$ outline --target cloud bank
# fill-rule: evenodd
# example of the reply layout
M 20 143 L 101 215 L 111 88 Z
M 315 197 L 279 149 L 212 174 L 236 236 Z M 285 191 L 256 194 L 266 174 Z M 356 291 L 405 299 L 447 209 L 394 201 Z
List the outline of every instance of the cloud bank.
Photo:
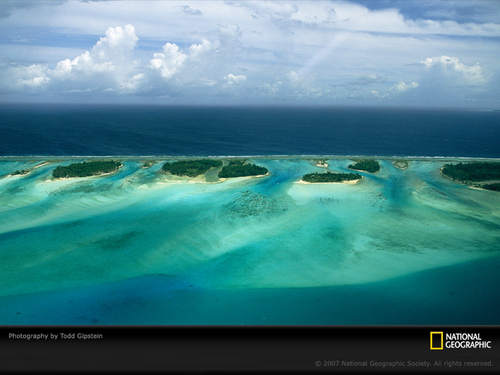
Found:
M 253 1 L 231 2 L 158 1 L 148 2 L 75 2 L 46 5 L 42 4 L 3 8 L 4 25 L 0 29 L 11 41 L 0 45 L 0 99 L 31 97 L 63 98 L 68 94 L 95 95 L 101 100 L 149 100 L 190 103 L 271 103 L 296 103 L 343 105 L 348 103 L 426 105 L 438 102 L 458 106 L 472 102 L 493 106 L 498 104 L 500 65 L 498 61 L 500 26 L 487 17 L 483 23 L 476 16 L 473 22 L 460 19 L 420 18 L 389 4 L 385 9 L 374 9 L 352 2 Z M 39 29 L 46 38 L 22 34 L 24 30 Z M 65 43 L 59 42 L 58 28 L 66 28 Z M 420 14 L 433 14 L 437 9 L 423 6 Z M 117 24 L 116 19 L 128 19 L 130 23 Z M 33 17 L 34 12 L 42 13 L 47 17 Z

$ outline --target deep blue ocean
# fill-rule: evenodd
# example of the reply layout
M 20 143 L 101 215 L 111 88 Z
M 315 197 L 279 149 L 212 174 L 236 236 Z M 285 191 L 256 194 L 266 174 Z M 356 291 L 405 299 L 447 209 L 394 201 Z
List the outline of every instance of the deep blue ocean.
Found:
M 344 155 L 460 157 L 500 158 L 500 111 L 432 110 L 410 109 L 281 107 L 197 107 L 53 105 L 12 105 L 2 104 L 0 108 L 0 156 L 57 156 L 92 155 L 96 156 L 115 155 L 146 156 L 153 155 L 190 156 L 297 155 Z

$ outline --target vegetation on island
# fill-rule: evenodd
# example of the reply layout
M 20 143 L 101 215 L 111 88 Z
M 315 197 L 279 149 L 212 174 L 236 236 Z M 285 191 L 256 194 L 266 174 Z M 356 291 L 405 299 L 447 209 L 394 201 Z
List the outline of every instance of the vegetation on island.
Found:
M 27 169 L 23 169 L 25 170 L 17 170 L 11 173 L 12 176 L 19 175 L 25 175 L 29 173 L 29 170 Z
M 151 167 L 154 163 L 155 162 L 150 161 L 146 161 L 145 163 L 144 161 L 142 168 L 146 169 Z
M 500 183 L 493 183 L 491 184 L 485 184 L 481 186 L 482 188 L 494 191 L 500 191 Z
M 121 162 L 111 160 L 107 161 L 94 161 L 78 163 L 75 163 L 68 166 L 59 166 L 54 169 L 53 173 L 53 177 L 58 178 L 83 177 L 93 176 L 102 174 L 115 172 L 122 165 Z
M 302 178 L 303 181 L 311 183 L 317 183 L 332 182 L 336 183 L 340 182 L 356 180 L 363 178 L 359 173 L 337 173 L 331 172 L 321 173 L 313 172 L 315 173 L 305 174 Z
M 221 160 L 205 159 L 200 159 L 198 160 L 181 160 L 173 162 L 167 162 L 162 166 L 162 170 L 178 176 L 182 176 L 195 177 L 202 174 L 206 172 L 211 168 L 215 167 L 219 167 L 223 164 Z
M 251 176 L 266 175 L 268 172 L 267 168 L 263 167 L 253 164 L 247 164 L 245 160 L 241 160 L 231 160 L 227 166 L 224 166 L 217 176 L 220 178 L 227 178 L 244 177 Z
M 485 162 L 460 163 L 456 164 L 445 164 L 442 169 L 442 174 L 456 181 L 465 183 L 500 180 L 500 163 Z
M 348 168 L 351 169 L 369 172 L 370 173 L 375 173 L 379 171 L 380 169 L 380 165 L 378 161 L 373 159 L 363 159 L 359 160 L 354 164 L 349 165 Z
M 228 165 L 231 166 L 241 166 L 245 164 L 246 162 L 246 160 L 242 159 L 233 159 L 231 160 L 230 160 Z

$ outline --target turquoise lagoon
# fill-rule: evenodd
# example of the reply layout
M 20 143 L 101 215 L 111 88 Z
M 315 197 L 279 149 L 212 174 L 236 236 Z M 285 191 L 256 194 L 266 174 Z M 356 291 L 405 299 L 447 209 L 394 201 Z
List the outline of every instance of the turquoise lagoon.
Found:
M 495 324 L 500 323 L 500 194 L 458 184 L 441 176 L 439 169 L 448 159 L 411 159 L 407 170 L 396 169 L 389 158 L 381 160 L 382 170 L 376 175 L 362 173 L 363 179 L 357 184 L 296 184 L 305 173 L 326 171 L 308 157 L 273 157 L 251 158 L 252 162 L 269 168 L 270 174 L 264 177 L 230 179 L 209 184 L 204 180 L 173 177 L 162 172 L 160 167 L 166 159 L 156 158 L 152 168 L 142 169 L 143 158 L 122 158 L 124 165 L 118 172 L 106 176 L 53 181 L 51 174 L 55 167 L 85 160 L 85 158 L 3 158 L 0 166 L 0 325 L 73 325 L 77 324 L 120 325 L 268 325 Z M 327 162 L 330 171 L 348 171 L 349 158 L 331 158 Z M 17 169 L 32 169 L 29 175 L 6 177 Z M 214 181 L 213 171 L 207 180 Z

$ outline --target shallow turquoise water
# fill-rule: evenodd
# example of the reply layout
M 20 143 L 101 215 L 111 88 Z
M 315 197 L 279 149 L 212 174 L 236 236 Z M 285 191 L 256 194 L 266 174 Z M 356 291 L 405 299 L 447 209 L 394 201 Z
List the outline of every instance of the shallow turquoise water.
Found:
M 410 161 L 410 169 L 400 171 L 388 160 L 381 161 L 382 169 L 376 176 L 365 173 L 359 184 L 296 184 L 304 173 L 324 170 L 308 159 L 267 159 L 254 160 L 271 171 L 269 177 L 233 179 L 218 183 L 206 183 L 168 176 L 160 171 L 162 160 L 147 170 L 139 161 L 127 160 L 119 172 L 108 176 L 60 181 L 50 181 L 53 168 L 76 160 L 59 160 L 38 168 L 26 176 L 1 178 L 16 169 L 33 168 L 45 160 L 0 161 L 0 273 L 0 324 L 498 324 L 499 293 L 495 286 L 500 280 L 497 270 L 500 263 L 500 195 L 495 192 L 472 189 L 443 178 L 439 172 L 441 161 Z M 331 159 L 328 170 L 348 171 L 349 160 Z

